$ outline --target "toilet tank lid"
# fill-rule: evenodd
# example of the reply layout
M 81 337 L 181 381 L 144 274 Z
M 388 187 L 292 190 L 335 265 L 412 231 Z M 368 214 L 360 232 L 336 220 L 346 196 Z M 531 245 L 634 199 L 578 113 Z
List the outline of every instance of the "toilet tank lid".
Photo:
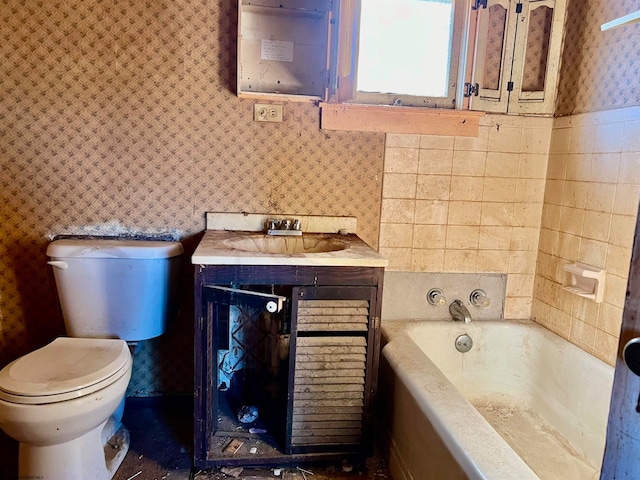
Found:
M 119 239 L 60 239 L 52 242 L 48 245 L 46 255 L 52 258 L 72 258 L 76 257 L 89 258 L 118 258 L 141 259 L 157 259 L 174 257 L 183 253 L 183 247 L 180 242 L 170 241 Z

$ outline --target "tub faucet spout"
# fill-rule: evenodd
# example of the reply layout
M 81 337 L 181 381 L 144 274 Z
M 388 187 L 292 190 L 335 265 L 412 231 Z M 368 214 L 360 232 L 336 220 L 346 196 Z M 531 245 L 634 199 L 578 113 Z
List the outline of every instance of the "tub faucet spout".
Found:
M 462 321 L 465 323 L 471 323 L 471 316 L 468 310 L 460 300 L 455 300 L 450 304 L 449 309 L 450 313 L 454 321 Z

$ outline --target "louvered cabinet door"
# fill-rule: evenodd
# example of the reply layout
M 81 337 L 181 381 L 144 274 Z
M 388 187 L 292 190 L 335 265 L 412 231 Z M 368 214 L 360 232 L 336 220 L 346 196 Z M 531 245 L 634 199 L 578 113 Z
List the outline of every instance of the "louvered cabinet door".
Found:
M 373 367 L 377 340 L 377 323 L 375 315 L 376 289 L 367 287 L 306 287 L 294 289 L 292 309 L 292 356 L 290 362 L 290 376 L 293 387 L 290 392 L 290 421 L 288 427 L 288 449 L 290 453 L 334 452 L 338 451 L 360 452 L 369 436 L 371 419 L 371 393 L 375 383 Z

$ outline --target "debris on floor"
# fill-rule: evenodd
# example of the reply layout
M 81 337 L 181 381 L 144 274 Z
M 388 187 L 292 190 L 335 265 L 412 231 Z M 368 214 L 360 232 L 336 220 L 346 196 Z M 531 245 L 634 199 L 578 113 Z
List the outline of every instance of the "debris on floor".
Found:
M 220 470 L 221 472 L 234 478 L 238 478 L 243 471 L 243 467 L 222 467 Z

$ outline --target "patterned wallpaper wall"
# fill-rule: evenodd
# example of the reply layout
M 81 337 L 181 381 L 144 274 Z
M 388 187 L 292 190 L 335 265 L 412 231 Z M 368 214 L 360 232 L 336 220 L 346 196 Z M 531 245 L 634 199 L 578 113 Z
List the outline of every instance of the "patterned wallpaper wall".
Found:
M 566 30 L 561 69 L 558 100 L 556 114 L 561 116 L 627 107 L 638 105 L 640 97 L 639 67 L 640 63 L 640 23 L 602 32 L 599 25 L 638 10 L 640 6 L 637 0 L 568 0 Z
M 53 2 L 6 0 L 0 6 L 0 365 L 64 333 L 52 276 L 44 253 L 50 237 L 57 234 L 160 234 L 184 239 L 186 250 L 182 313 L 169 335 L 145 343 L 136 361 L 130 392 L 190 391 L 192 382 L 192 275 L 188 259 L 204 226 L 204 211 L 267 212 L 357 216 L 360 235 L 372 245 L 377 245 L 385 135 L 319 131 L 318 108 L 310 104 L 285 103 L 283 124 L 268 124 L 252 122 L 253 102 L 235 97 L 237 12 L 234 1 L 181 0 L 142 2 L 135 0 L 69 0 Z

